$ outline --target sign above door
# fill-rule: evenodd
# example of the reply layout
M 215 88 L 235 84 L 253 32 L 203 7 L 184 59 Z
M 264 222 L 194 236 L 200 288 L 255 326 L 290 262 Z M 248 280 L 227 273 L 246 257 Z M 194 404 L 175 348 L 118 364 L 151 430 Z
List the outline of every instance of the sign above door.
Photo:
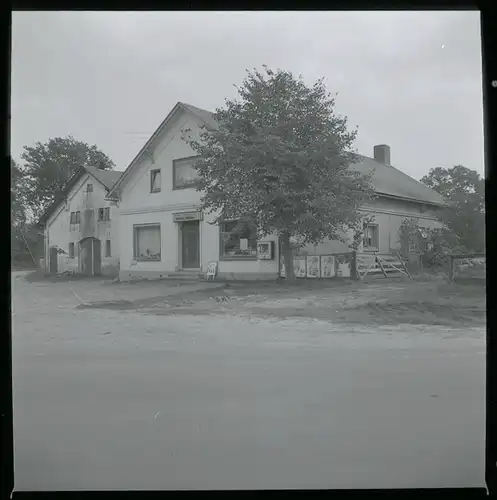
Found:
M 198 211 L 194 211 L 194 212 L 173 213 L 173 222 L 185 222 L 190 221 L 203 220 L 203 216 L 202 212 Z

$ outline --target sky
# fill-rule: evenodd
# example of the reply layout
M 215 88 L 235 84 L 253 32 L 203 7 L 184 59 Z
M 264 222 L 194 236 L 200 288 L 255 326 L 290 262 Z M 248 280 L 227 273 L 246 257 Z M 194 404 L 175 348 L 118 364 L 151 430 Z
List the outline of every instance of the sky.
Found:
M 372 157 L 374 144 L 390 144 L 392 164 L 418 180 L 433 167 L 460 164 L 484 174 L 480 19 L 477 11 L 381 12 L 286 11 L 268 12 L 13 12 L 12 25 L 11 139 L 12 156 L 18 161 L 24 145 L 33 146 L 36 142 L 71 135 L 76 139 L 96 145 L 113 159 L 118 170 L 124 170 L 177 102 L 182 101 L 209 110 L 223 106 L 225 98 L 233 98 L 248 69 L 261 68 L 263 64 L 301 74 L 310 85 L 323 76 L 330 92 L 336 93 L 336 112 L 348 117 L 350 128 L 359 127 L 355 146 L 359 153 Z

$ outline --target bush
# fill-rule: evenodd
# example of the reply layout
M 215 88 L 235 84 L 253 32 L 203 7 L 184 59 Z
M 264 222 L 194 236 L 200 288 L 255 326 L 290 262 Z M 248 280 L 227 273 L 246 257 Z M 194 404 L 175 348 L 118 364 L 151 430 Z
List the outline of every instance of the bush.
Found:
M 461 244 L 459 236 L 446 227 L 434 229 L 424 228 L 420 227 L 417 219 L 406 219 L 401 226 L 399 230 L 400 241 L 404 255 L 411 253 L 416 253 L 420 255 L 423 268 L 433 270 L 448 269 L 450 255 L 456 253 L 466 253 L 467 249 Z

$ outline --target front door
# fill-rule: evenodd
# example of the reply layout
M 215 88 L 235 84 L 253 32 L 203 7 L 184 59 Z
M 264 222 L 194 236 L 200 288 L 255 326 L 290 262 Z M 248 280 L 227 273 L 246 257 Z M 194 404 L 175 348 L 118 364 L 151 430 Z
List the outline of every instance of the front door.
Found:
M 57 274 L 58 270 L 58 251 L 56 247 L 53 247 L 49 249 L 49 272 L 52 274 Z
M 92 257 L 93 251 L 92 238 L 86 238 L 80 241 L 80 256 L 79 254 L 81 265 L 81 273 L 85 275 L 91 276 L 93 273 L 93 268 Z
M 199 221 L 182 222 L 181 234 L 182 234 L 181 246 L 182 250 L 182 268 L 187 269 L 197 269 L 200 267 L 199 236 Z
M 90 276 L 101 274 L 101 243 L 99 239 L 88 237 L 80 241 L 80 251 L 81 273 Z

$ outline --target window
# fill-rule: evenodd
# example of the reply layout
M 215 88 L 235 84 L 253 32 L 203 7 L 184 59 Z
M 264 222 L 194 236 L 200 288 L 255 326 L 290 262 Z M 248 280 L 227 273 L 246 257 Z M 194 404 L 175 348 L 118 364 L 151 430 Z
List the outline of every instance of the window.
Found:
M 152 193 L 161 191 L 161 173 L 160 169 L 156 170 L 151 170 L 151 189 L 150 189 Z
M 88 193 L 93 192 L 93 184 L 87 184 L 87 188 L 86 190 Z
M 75 246 L 74 242 L 70 242 L 69 245 L 69 258 L 72 259 L 75 257 Z
M 192 188 L 198 186 L 199 175 L 194 166 L 196 160 L 198 160 L 198 156 L 174 160 L 173 161 L 173 189 Z
M 371 251 L 378 250 L 379 246 L 378 239 L 378 224 L 368 224 L 364 226 L 364 230 L 363 249 L 367 251 Z
M 78 211 L 76 212 L 71 212 L 70 215 L 70 224 L 79 224 L 80 222 L 80 212 Z
M 106 240 L 105 247 L 105 257 L 111 257 L 111 240 Z
M 134 226 L 134 258 L 137 260 L 161 260 L 161 241 L 160 224 L 151 224 L 149 225 Z
M 107 207 L 103 208 L 99 208 L 98 211 L 98 220 L 101 221 L 109 221 L 110 219 L 110 207 Z
M 256 228 L 248 222 L 240 221 L 227 221 L 220 224 L 220 258 L 224 260 L 229 259 L 247 259 L 251 260 L 257 258 L 257 239 Z

